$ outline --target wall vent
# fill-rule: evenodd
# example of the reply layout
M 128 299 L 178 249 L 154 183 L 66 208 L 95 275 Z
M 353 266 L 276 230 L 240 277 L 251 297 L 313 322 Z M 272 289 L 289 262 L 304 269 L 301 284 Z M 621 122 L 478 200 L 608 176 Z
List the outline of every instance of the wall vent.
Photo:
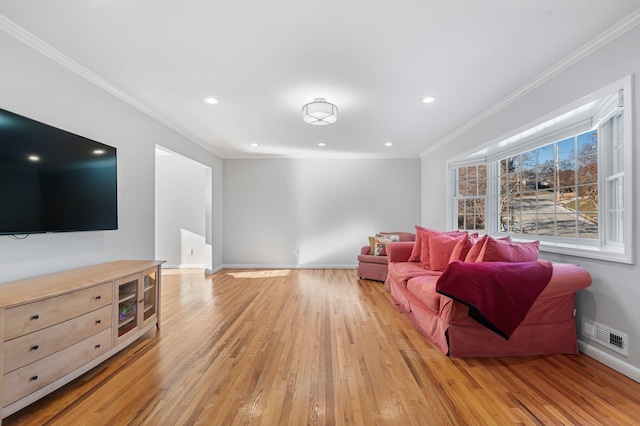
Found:
M 628 336 L 625 334 L 611 328 L 590 320 L 583 318 L 582 321 L 582 335 L 615 351 L 627 357 L 628 340 Z

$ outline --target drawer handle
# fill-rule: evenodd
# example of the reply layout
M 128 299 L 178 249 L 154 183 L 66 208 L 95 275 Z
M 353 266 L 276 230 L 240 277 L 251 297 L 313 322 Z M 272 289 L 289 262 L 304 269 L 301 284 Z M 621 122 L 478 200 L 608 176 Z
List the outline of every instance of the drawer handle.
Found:
M 30 349 L 34 350 L 38 350 L 39 349 L 39 345 L 35 345 Z
M 101 299 L 101 295 L 97 295 L 99 296 L 96 296 L 96 300 L 100 300 Z
M 95 344 L 95 349 L 97 349 L 101 347 L 100 343 L 99 345 L 98 343 L 96 346 Z
M 31 381 L 35 381 L 39 378 L 37 377 L 39 376 L 35 375 L 31 377 Z
M 96 324 L 100 324 L 101 322 L 101 320 L 96 320 Z
M 32 319 L 35 320 L 39 319 L 39 315 L 37 314 L 35 315 L 34 316 L 33 314 Z

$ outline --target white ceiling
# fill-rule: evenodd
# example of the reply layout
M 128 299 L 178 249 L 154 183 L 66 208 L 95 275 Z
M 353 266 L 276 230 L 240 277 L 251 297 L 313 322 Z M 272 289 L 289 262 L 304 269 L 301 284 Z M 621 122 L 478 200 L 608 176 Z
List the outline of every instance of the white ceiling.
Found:
M 465 0 L 445 1 L 423 0 L 273 0 L 269 1 L 163 0 L 0 0 L 0 15 L 100 77 L 121 93 L 179 132 L 225 158 L 266 157 L 414 157 L 504 99 L 638 9 L 638 0 Z M 339 106 L 338 122 L 328 126 L 313 126 L 302 122 L 301 106 L 320 96 Z M 201 100 L 208 95 L 219 99 L 218 105 L 208 105 Z M 438 99 L 432 104 L 422 104 L 421 99 L 430 94 Z

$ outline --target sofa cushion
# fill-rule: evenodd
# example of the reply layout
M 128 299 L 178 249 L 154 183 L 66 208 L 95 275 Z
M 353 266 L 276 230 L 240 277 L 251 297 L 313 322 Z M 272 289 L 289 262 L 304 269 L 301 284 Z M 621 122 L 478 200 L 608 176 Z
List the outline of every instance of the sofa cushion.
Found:
M 421 229 L 417 232 L 420 236 L 420 262 L 425 269 L 432 269 L 430 263 L 429 234 L 439 235 L 441 234 L 453 236 L 467 235 L 467 231 L 454 231 L 442 232 L 426 228 Z
M 368 236 L 369 244 L 369 252 L 366 254 L 374 255 L 375 251 L 376 240 L 375 236 L 370 236 L 369 238 Z
M 465 255 L 463 251 L 463 256 L 460 260 L 471 263 L 476 262 L 476 260 L 480 254 L 484 245 L 489 237 L 487 234 L 482 237 L 476 238 L 470 250 Z M 511 237 L 507 236 L 498 239 L 498 240 L 511 242 Z
M 458 259 L 451 259 L 451 261 L 456 260 L 462 260 L 464 261 L 467 255 L 474 245 L 480 238 L 478 233 L 476 232 L 472 234 L 468 234 L 468 235 L 461 253 Z
M 399 235 L 391 234 L 377 234 L 375 240 L 375 250 L 374 255 L 379 256 L 387 256 L 386 250 L 386 246 L 391 242 L 399 242 L 400 240 Z
M 406 286 L 407 281 L 412 278 L 418 276 L 425 276 L 430 275 L 438 277 L 442 272 L 426 270 L 420 264 L 413 262 L 399 262 L 397 263 L 392 263 L 393 266 L 389 268 L 389 278 L 395 282 L 404 286 Z
M 472 263 L 476 261 L 489 235 L 484 235 L 484 236 L 475 241 L 473 245 L 468 252 L 464 259 L 463 258 L 464 262 Z
M 427 228 L 424 228 L 418 225 L 415 225 L 416 232 L 415 237 L 415 242 L 411 255 L 408 260 L 410 262 L 419 262 L 420 260 L 421 248 L 421 231 L 423 230 L 427 230 Z
M 444 271 L 451 260 L 459 260 L 467 239 L 467 234 L 457 235 L 438 234 L 430 233 L 429 236 L 429 249 L 430 269 L 436 271 Z
M 430 275 L 426 276 L 421 276 L 410 279 L 407 283 L 407 290 L 423 303 L 426 307 L 436 314 L 439 313 L 441 295 L 435 291 L 437 280 L 438 282 L 439 275 Z
M 360 255 L 356 258 L 359 262 L 372 263 L 384 264 L 388 264 L 388 257 L 386 256 L 364 255 Z
M 444 232 L 435 230 L 428 228 L 422 227 L 418 225 L 414 225 L 416 230 L 415 239 L 415 244 L 412 251 L 411 255 L 408 261 L 411 262 L 423 262 L 423 259 L 421 258 L 422 252 L 422 237 L 426 231 L 428 233 L 430 232 L 451 234 L 465 233 L 462 231 L 454 231 Z M 425 256 L 429 256 L 428 249 Z
M 529 262 L 538 260 L 539 250 L 539 241 L 535 241 L 524 243 L 519 243 L 487 237 L 486 241 L 481 250 L 475 262 Z

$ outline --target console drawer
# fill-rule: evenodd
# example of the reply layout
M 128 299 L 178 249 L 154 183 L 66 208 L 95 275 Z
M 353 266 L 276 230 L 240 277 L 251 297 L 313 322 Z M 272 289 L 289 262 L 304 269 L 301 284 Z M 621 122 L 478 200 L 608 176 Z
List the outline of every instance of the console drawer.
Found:
M 36 361 L 72 345 L 110 327 L 112 322 L 112 304 L 97 310 L 61 323 L 8 341 L 4 343 L 4 372 L 9 372 Z
M 113 283 L 109 282 L 100 285 L 39 301 L 6 309 L 5 313 L 4 340 L 6 341 L 60 323 L 111 304 L 113 296 Z
M 3 407 L 8 405 L 51 383 L 96 358 L 111 349 L 112 335 L 111 327 L 99 333 L 56 353 L 4 375 L 3 384 Z

